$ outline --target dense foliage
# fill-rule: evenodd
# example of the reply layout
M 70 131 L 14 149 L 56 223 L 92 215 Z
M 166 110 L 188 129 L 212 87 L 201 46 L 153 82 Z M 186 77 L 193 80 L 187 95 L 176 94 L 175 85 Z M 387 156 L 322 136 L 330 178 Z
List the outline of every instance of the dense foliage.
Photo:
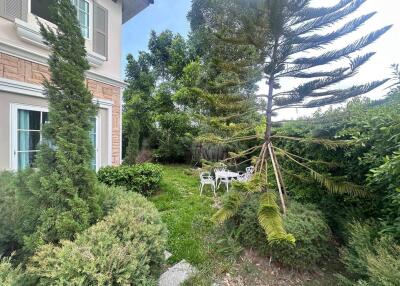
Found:
M 23 280 L 23 273 L 20 267 L 15 268 L 12 264 L 10 258 L 4 258 L 0 260 L 0 285 L 5 286 L 16 286 L 21 285 L 21 284 Z
M 399 238 L 399 191 L 400 173 L 398 152 L 400 147 L 400 117 L 398 111 L 400 104 L 400 95 L 394 92 L 387 99 L 379 101 L 361 100 L 354 100 L 345 107 L 337 109 L 332 109 L 322 114 L 317 112 L 312 118 L 286 123 L 277 130 L 276 137 L 285 137 L 305 138 L 296 142 L 279 141 L 279 146 L 292 153 L 296 153 L 300 156 L 299 160 L 308 166 L 318 169 L 321 173 L 351 181 L 362 187 L 362 197 L 357 198 L 345 197 L 333 194 L 320 195 L 320 187 L 307 178 L 308 173 L 303 168 L 299 168 L 289 160 L 284 160 L 282 166 L 286 173 L 291 193 L 298 200 L 317 203 L 329 219 L 334 231 L 339 235 L 344 229 L 346 223 L 354 217 L 364 220 L 370 218 L 380 220 L 380 231 Z M 326 146 L 323 141 L 334 138 L 347 140 L 346 144 L 339 146 Z M 319 143 L 309 144 L 314 138 L 321 138 Z M 340 214 L 335 210 L 341 209 Z
M 124 137 L 124 162 L 130 164 L 136 163 L 139 153 L 149 149 L 154 150 L 154 155 L 159 161 L 180 162 L 190 159 L 191 135 L 194 131 L 189 118 L 185 112 L 175 104 L 174 95 L 177 89 L 185 67 L 193 59 L 186 40 L 181 35 L 175 35 L 170 31 L 165 31 L 157 35 L 152 31 L 148 46 L 150 52 L 140 52 L 136 60 L 131 54 L 127 56 L 126 79 L 129 85 L 124 94 L 124 111 L 123 115 Z
M 345 285 L 354 285 L 354 280 L 363 285 L 369 285 L 373 286 L 384 285 L 397 286 L 400 278 L 400 245 L 389 236 L 379 236 L 376 231 L 376 226 L 372 226 L 367 224 L 362 225 L 358 221 L 349 225 L 349 237 L 347 245 L 341 249 L 341 259 L 352 279 L 352 281 L 340 275 L 341 279 Z
M 301 204 L 295 201 L 290 205 L 289 210 L 284 220 L 284 226 L 286 230 L 295 236 L 296 240 L 295 244 L 283 242 L 270 244 L 266 243 L 265 233 L 258 223 L 257 214 L 258 200 L 257 195 L 249 200 L 243 205 L 235 216 L 231 219 L 230 224 L 233 224 L 237 230 L 238 239 L 244 246 L 256 249 L 266 255 L 270 255 L 273 260 L 277 261 L 286 266 L 297 269 L 312 269 L 329 256 L 330 252 L 332 236 L 330 229 L 323 215 L 314 205 L 306 204 Z
M 27 269 L 27 274 L 37 279 L 36 285 L 62 285 L 68 280 L 68 284 L 81 285 L 156 285 L 156 278 L 164 259 L 164 254 L 167 232 L 154 205 L 138 194 L 132 193 L 121 198 L 112 213 L 99 222 L 78 235 L 74 241 L 62 240 L 60 247 L 49 244 L 42 246 L 29 262 Z
M 138 164 L 131 166 L 124 165 L 120 166 L 110 166 L 104 167 L 99 170 L 97 174 L 99 181 L 109 186 L 118 186 L 125 187 L 129 191 L 140 193 L 146 196 L 149 196 L 153 193 L 159 189 L 160 184 L 162 177 L 162 167 L 158 165 L 150 163 L 146 163 L 142 164 Z

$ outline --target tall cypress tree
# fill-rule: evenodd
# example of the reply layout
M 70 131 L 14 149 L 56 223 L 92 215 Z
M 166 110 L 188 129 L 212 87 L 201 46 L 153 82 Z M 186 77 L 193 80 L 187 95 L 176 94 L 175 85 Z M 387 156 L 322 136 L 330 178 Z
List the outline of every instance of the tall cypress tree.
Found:
M 39 218 L 36 232 L 27 239 L 28 248 L 34 249 L 38 245 L 49 242 L 57 242 L 61 239 L 72 239 L 75 233 L 84 230 L 95 218 L 94 212 L 96 205 L 94 201 L 96 185 L 96 175 L 90 164 L 93 157 L 93 146 L 89 137 L 89 133 L 93 126 L 93 119 L 96 114 L 96 107 L 92 102 L 92 95 L 85 85 L 85 71 L 90 68 L 86 57 L 85 42 L 80 30 L 76 10 L 69 0 L 57 0 L 51 9 L 53 22 L 57 25 L 57 30 L 40 24 L 41 33 L 50 49 L 51 53 L 49 60 L 50 79 L 44 82 L 45 91 L 49 106 L 49 122 L 44 125 L 43 140 L 36 162 L 37 171 L 32 178 L 32 191 L 43 210 Z

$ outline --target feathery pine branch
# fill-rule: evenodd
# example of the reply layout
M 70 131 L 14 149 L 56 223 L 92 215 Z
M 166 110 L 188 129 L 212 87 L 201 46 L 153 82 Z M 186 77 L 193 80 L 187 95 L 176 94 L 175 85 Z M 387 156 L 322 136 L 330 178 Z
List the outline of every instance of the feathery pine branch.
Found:
M 224 196 L 223 201 L 223 205 L 221 209 L 220 209 L 213 215 L 211 219 L 214 223 L 219 224 L 221 224 L 236 214 L 245 197 L 243 193 L 238 191 L 232 190 L 234 191 L 229 192 Z
M 350 182 L 342 181 L 338 181 L 333 178 L 329 176 L 318 173 L 318 172 L 305 164 L 297 160 L 287 152 L 282 149 L 279 149 L 280 154 L 283 155 L 298 165 L 306 169 L 310 172 L 311 177 L 318 182 L 328 190 L 332 193 L 339 194 L 349 194 L 355 196 L 360 196 L 358 197 L 366 196 L 365 191 L 363 187 Z
M 276 202 L 277 198 L 274 192 L 268 191 L 270 192 L 263 193 L 260 198 L 260 202 L 258 212 L 258 220 L 260 225 L 264 230 L 267 236 L 267 241 L 271 244 L 282 242 L 287 242 L 294 245 L 295 243 L 295 239 L 293 235 L 288 233 L 284 230 L 282 217 L 281 216 L 279 207 Z

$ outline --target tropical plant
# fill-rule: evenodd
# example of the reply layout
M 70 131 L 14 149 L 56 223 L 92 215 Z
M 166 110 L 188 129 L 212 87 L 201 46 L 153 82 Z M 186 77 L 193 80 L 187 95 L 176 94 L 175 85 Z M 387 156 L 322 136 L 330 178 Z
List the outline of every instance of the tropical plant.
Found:
M 264 106 L 265 117 L 264 132 L 257 135 L 262 141 L 260 153 L 255 164 L 257 173 L 262 174 L 267 173 L 266 178 L 268 178 L 268 167 L 272 169 L 281 204 L 282 213 L 286 213 L 286 198 L 287 194 L 277 154 L 296 164 L 307 169 L 312 177 L 333 193 L 344 193 L 359 194 L 363 192 L 358 185 L 338 180 L 320 172 L 305 163 L 303 158 L 276 147 L 273 142 L 281 139 L 304 142 L 303 138 L 290 137 L 282 138 L 272 133 L 272 118 L 279 110 L 290 108 L 313 108 L 340 103 L 348 99 L 364 94 L 385 83 L 389 79 L 384 79 L 344 89 L 336 88 L 337 84 L 352 77 L 375 53 L 371 52 L 349 58 L 353 55 L 372 43 L 392 27 L 386 26 L 368 34 L 342 48 L 332 50 L 329 45 L 341 38 L 355 31 L 376 13 L 369 13 L 342 23 L 346 17 L 353 14 L 366 1 L 362 0 L 344 0 L 331 7 L 313 7 L 310 0 L 302 1 L 291 0 L 219 1 L 193 1 L 192 12 L 192 29 L 206 30 L 208 33 L 216 35 L 222 45 L 228 47 L 233 44 L 239 47 L 250 46 L 259 54 L 258 61 L 252 64 L 261 68 L 268 92 L 259 96 L 266 101 Z M 310 138 L 309 143 L 321 144 L 334 149 L 338 145 L 350 143 Z M 294 89 L 280 85 L 284 78 L 300 81 Z M 330 69 L 330 65 L 334 62 L 342 63 L 348 58 L 348 65 Z M 245 70 L 249 67 L 245 64 L 235 66 L 239 70 Z M 267 193 L 271 191 L 266 182 L 262 191 Z M 328 31 L 327 26 L 339 25 L 334 31 Z M 254 151 L 254 149 L 237 155 L 243 157 Z M 235 140 L 249 140 L 240 137 Z

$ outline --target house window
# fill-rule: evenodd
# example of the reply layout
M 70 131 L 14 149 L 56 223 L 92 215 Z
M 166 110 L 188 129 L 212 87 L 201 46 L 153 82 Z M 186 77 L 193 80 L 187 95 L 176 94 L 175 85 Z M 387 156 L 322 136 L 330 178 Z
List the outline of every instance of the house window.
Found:
M 76 8 L 78 21 L 79 22 L 82 34 L 85 38 L 89 38 L 89 4 L 87 0 L 70 0 Z M 52 23 L 51 13 L 49 8 L 54 2 L 54 0 L 31 0 L 31 13 Z
M 47 108 L 24 105 L 14 104 L 12 106 L 12 118 L 11 127 L 13 131 L 12 134 L 12 162 L 11 168 L 17 170 L 22 170 L 34 166 L 35 159 L 39 150 L 39 147 L 42 140 L 42 134 L 43 126 L 48 120 L 48 112 Z M 93 159 L 91 161 L 91 167 L 96 171 L 99 167 L 99 128 L 99 121 L 97 117 L 93 119 L 93 127 L 89 134 L 90 134 L 90 139 L 93 144 L 94 150 L 95 150 Z
M 80 25 L 82 34 L 85 38 L 89 38 L 89 5 L 88 1 L 84 0 L 72 0 L 72 1 L 75 6 L 77 10 L 77 13 L 78 21 Z
M 95 117 L 92 121 L 93 126 L 89 134 L 91 142 L 92 142 L 94 149 L 93 157 L 91 161 L 91 166 L 93 170 L 97 170 L 97 161 L 98 151 L 97 144 L 98 146 L 97 133 L 97 120 Z
M 18 109 L 17 116 L 17 146 L 16 150 L 17 162 L 17 166 L 19 170 L 24 169 L 28 167 L 32 167 L 37 153 L 39 149 L 39 145 L 41 141 L 42 137 L 41 133 L 43 124 L 48 121 L 48 113 L 41 111 Z

